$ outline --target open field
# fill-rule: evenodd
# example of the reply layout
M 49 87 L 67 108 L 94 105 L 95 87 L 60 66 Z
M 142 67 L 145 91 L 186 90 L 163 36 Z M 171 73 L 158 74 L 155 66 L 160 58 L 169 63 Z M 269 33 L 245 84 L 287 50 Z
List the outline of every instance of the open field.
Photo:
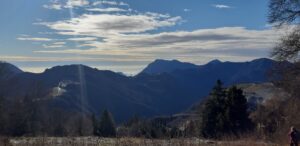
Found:
M 7 146 L 280 146 L 275 144 L 253 141 L 221 141 L 215 142 L 217 141 L 204 140 L 195 138 L 191 139 L 171 139 L 165 140 L 151 139 L 129 138 L 114 138 L 116 139 L 108 138 L 83 137 L 63 138 L 59 138 L 49 137 L 45 138 L 41 137 L 42 138 L 20 138 L 2 139 L 0 145 Z

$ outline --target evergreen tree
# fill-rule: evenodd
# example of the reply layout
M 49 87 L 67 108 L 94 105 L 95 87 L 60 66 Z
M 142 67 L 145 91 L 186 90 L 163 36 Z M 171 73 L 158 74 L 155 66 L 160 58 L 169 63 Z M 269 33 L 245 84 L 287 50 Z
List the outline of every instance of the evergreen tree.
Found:
M 243 91 L 235 86 L 233 86 L 227 91 L 226 102 L 226 109 L 225 116 L 227 119 L 227 125 L 228 131 L 225 131 L 235 134 L 239 134 L 237 133 L 242 132 L 250 128 L 251 126 L 251 122 L 249 118 L 248 119 L 249 116 L 247 110 L 248 104 L 247 106 L 247 101 L 244 95 L 243 96 Z
M 106 137 L 116 137 L 116 128 L 111 114 L 106 110 L 104 110 L 101 117 L 99 124 L 99 132 L 101 136 Z
M 244 95 L 242 90 L 234 86 L 230 88 L 226 91 L 222 86 L 221 81 L 217 81 L 216 85 L 213 89 L 208 100 L 206 101 L 204 109 L 202 115 L 201 131 L 203 136 L 207 138 L 218 138 L 224 135 L 229 134 L 233 134 L 237 135 L 250 129 L 252 126 L 250 119 L 248 118 L 247 105 L 247 101 Z
M 209 99 L 206 101 L 204 111 L 202 117 L 202 135 L 205 137 L 209 138 L 218 137 L 218 133 L 222 131 L 223 131 L 225 118 L 224 115 L 224 110 L 225 92 L 222 82 L 219 79 L 210 94 L 210 95 Z

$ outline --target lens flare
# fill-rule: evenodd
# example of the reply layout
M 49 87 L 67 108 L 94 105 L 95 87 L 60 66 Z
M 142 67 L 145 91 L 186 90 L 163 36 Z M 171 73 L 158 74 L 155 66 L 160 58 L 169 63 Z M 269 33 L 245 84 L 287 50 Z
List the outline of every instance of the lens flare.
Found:
M 80 95 L 79 99 L 80 101 L 80 105 L 79 110 L 80 108 L 82 115 L 85 111 L 86 112 L 85 106 L 87 105 L 86 98 L 86 84 L 85 73 L 84 66 L 79 64 L 78 65 L 78 75 L 79 79 L 78 77 L 80 84 Z M 72 20 L 75 16 L 75 14 L 73 8 L 74 7 L 71 7 L 69 9 L 70 17 Z M 79 61 L 81 57 L 81 56 L 80 54 L 76 55 L 76 58 L 77 56 Z M 78 41 L 75 41 L 75 45 L 78 46 Z M 77 36 L 72 36 L 75 37 Z

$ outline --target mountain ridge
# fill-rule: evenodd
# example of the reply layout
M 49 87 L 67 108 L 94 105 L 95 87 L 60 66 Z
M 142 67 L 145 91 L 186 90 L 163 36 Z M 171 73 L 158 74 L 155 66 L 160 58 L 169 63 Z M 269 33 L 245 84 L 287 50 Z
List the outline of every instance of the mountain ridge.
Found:
M 173 67 L 169 70 L 160 72 L 150 73 L 141 73 L 131 77 L 121 75 L 111 71 L 97 69 L 82 65 L 74 65 L 58 66 L 50 68 L 39 74 L 24 72 L 19 73 L 3 82 L 3 94 L 13 100 L 22 97 L 28 96 L 46 100 L 50 108 L 62 108 L 68 110 L 82 110 L 86 112 L 99 114 L 103 109 L 107 109 L 115 115 L 117 122 L 121 122 L 135 115 L 140 115 L 146 117 L 150 117 L 164 115 L 170 115 L 181 112 L 200 100 L 208 94 L 217 79 L 220 79 L 228 86 L 240 83 L 262 83 L 268 81 L 266 73 L 277 62 L 267 59 L 258 59 L 248 62 L 226 62 L 216 61 L 200 66 L 187 63 L 182 63 L 178 61 L 164 61 L 160 60 L 157 62 L 180 64 L 179 68 Z M 182 67 L 182 65 L 187 65 L 187 67 Z
M 156 59 L 156 60 L 152 62 L 145 68 L 140 72 L 143 73 L 154 74 L 165 73 L 169 73 L 176 70 L 182 70 L 194 68 L 198 68 L 198 66 L 194 64 L 185 62 L 181 62 L 177 60 L 170 60 Z

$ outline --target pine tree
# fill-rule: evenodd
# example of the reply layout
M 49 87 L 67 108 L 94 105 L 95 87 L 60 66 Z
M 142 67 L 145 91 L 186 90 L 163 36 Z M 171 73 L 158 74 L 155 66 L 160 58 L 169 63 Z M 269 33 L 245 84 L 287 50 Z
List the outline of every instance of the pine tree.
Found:
M 237 135 L 248 130 L 253 127 L 250 120 L 248 117 L 249 116 L 247 110 L 248 107 L 247 102 L 242 90 L 234 86 L 230 88 L 226 91 L 222 86 L 222 82 L 218 80 L 216 85 L 213 89 L 208 100 L 206 101 L 202 117 L 202 122 L 201 131 L 203 136 L 209 138 L 217 138 L 227 134 L 233 134 Z
M 222 82 L 219 80 L 218 80 L 210 95 L 209 99 L 206 101 L 204 111 L 202 117 L 202 135 L 205 137 L 209 138 L 218 137 L 218 133 L 220 133 L 224 128 L 224 123 L 225 119 L 224 114 L 224 110 L 225 92 Z
M 101 117 L 99 124 L 99 132 L 101 136 L 106 137 L 116 137 L 116 130 L 114 122 L 111 114 L 106 110 L 104 110 Z
M 247 117 L 249 116 L 247 110 L 248 104 L 247 106 L 247 101 L 244 95 L 243 96 L 243 91 L 235 86 L 234 86 L 230 88 L 229 89 L 227 92 L 226 102 L 226 106 L 227 106 L 225 115 L 227 118 L 227 122 L 228 131 L 226 132 L 230 132 L 236 134 L 237 134 L 250 128 L 251 126 L 251 122 L 249 118 Z

